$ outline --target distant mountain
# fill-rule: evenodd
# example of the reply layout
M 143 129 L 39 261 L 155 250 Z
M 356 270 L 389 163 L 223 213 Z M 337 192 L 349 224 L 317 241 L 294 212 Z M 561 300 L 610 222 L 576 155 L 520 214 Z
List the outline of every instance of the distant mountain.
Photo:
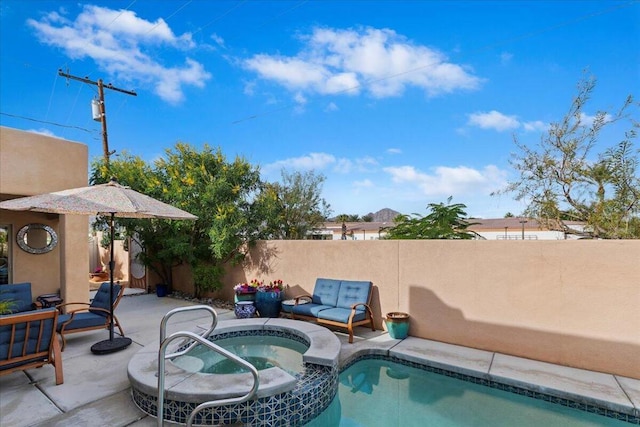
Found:
M 380 210 L 375 213 L 370 213 L 373 219 L 372 222 L 391 222 L 396 216 L 401 214 L 400 212 L 387 208 L 385 208 Z

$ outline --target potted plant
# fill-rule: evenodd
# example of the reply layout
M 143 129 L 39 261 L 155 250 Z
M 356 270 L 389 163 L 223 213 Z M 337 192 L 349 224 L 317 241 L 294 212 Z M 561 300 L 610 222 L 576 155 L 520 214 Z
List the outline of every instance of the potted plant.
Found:
M 94 272 L 90 273 L 90 278 L 95 281 L 101 281 L 108 280 L 109 278 L 109 272 L 102 266 L 95 268 Z
M 256 308 L 261 317 L 267 317 L 276 318 L 280 316 L 281 304 L 284 287 L 282 280 L 278 279 L 265 284 L 261 281 L 258 287 L 255 302 Z
M 259 282 L 255 279 L 248 283 L 239 283 L 233 287 L 235 295 L 234 299 L 236 303 L 239 301 L 255 301 L 255 295 L 261 282 Z
M 0 300 L 0 315 L 11 314 L 13 311 L 15 304 L 13 300 L 5 299 L 7 300 Z
M 390 336 L 394 339 L 403 339 L 407 337 L 409 329 L 410 321 L 410 317 L 408 313 L 398 312 L 390 312 L 386 314 L 385 324 Z

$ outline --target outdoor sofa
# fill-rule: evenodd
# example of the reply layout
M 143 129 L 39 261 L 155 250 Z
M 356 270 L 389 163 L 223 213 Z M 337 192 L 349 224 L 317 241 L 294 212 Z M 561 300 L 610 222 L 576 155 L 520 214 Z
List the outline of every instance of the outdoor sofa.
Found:
M 56 384 L 63 384 L 63 370 L 60 345 L 56 335 L 56 327 L 58 312 L 55 308 L 38 310 L 34 308 L 31 297 L 31 283 L 23 283 L 19 284 L 0 285 L 0 299 L 11 302 L 11 314 L 0 315 L 0 376 L 17 371 L 40 367 L 49 364 L 54 365 Z
M 349 335 L 349 343 L 353 343 L 353 326 L 370 325 L 374 332 L 375 328 L 370 304 L 372 293 L 372 282 L 366 281 L 343 280 L 323 278 L 317 278 L 312 295 L 301 295 L 294 298 L 289 305 L 283 304 L 284 312 L 290 314 L 293 319 L 313 320 L 320 324 L 347 328 Z
M 37 309 L 36 304 L 33 303 L 31 286 L 31 282 L 23 282 L 25 283 L 9 284 L 0 285 L 0 301 L 10 301 L 10 311 L 14 314 Z

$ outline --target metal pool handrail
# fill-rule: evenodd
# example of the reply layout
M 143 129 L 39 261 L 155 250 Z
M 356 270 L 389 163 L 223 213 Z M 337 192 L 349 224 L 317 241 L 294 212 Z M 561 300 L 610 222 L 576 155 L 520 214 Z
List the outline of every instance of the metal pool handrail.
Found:
M 158 370 L 157 374 L 158 380 L 157 421 L 158 427 L 162 427 L 164 420 L 165 368 L 166 360 L 182 355 L 195 345 L 199 343 L 229 359 L 235 363 L 250 371 L 254 380 L 253 385 L 249 392 L 243 396 L 212 401 L 204 402 L 197 406 L 190 415 L 187 421 L 187 427 L 191 427 L 196 414 L 205 409 L 222 405 L 241 403 L 251 399 L 257 392 L 259 385 L 259 378 L 257 369 L 251 364 L 243 359 L 206 339 L 215 328 L 217 324 L 217 313 L 210 306 L 191 306 L 172 310 L 164 316 L 161 323 L 160 338 L 160 346 L 158 360 Z M 166 338 L 166 324 L 169 317 L 179 312 L 186 311 L 199 310 L 203 309 L 210 312 L 213 318 L 212 325 L 208 331 L 201 335 L 196 334 L 188 331 L 177 332 Z M 167 347 L 174 340 L 179 338 L 188 338 L 193 342 L 184 349 L 174 353 L 166 354 Z
M 161 345 L 166 336 L 166 326 L 170 318 L 174 315 L 182 312 L 202 310 L 207 311 L 211 314 L 212 318 L 212 323 L 209 329 L 201 334 L 199 335 L 203 337 L 208 337 L 217 325 L 218 319 L 217 313 L 212 307 L 205 305 L 194 305 L 196 306 L 179 307 L 171 310 L 164 315 L 161 322 L 160 327 L 160 343 Z M 197 343 L 193 342 L 185 351 L 189 349 Z

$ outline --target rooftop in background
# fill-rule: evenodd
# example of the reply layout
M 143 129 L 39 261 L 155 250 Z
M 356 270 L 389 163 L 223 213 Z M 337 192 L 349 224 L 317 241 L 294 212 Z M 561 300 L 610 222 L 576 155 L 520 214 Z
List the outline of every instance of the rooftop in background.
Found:
M 467 219 L 472 224 L 468 229 L 478 234 L 480 239 L 495 240 L 522 240 L 524 230 L 524 240 L 554 240 L 575 239 L 585 237 L 581 234 L 565 234 L 562 230 L 549 228 L 535 219 L 518 217 L 510 217 L 506 218 L 492 218 L 488 219 L 474 218 Z M 394 221 L 382 222 L 375 222 L 345 222 L 347 240 L 374 240 L 386 236 L 386 230 L 394 226 Z M 331 240 L 342 240 L 342 222 L 326 222 L 323 228 L 317 230 L 314 234 L 318 239 Z M 584 231 L 584 223 L 567 220 L 566 224 L 579 232 Z

